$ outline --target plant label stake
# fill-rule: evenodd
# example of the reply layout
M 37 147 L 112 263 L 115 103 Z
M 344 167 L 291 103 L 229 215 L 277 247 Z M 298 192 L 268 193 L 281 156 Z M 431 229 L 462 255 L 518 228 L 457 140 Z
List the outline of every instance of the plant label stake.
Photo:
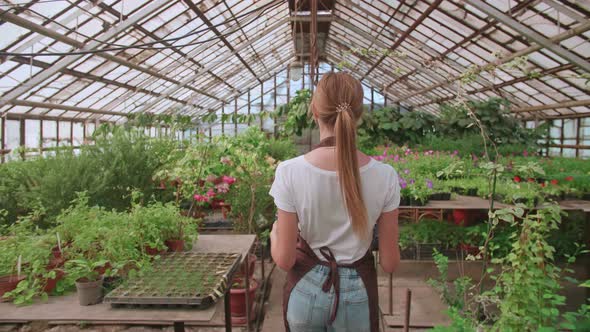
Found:
M 61 243 L 60 239 L 60 236 L 58 232 L 56 234 L 57 239 L 57 243 L 60 254 L 62 251 Z
M 21 267 L 22 255 L 19 255 L 17 263 L 17 279 L 20 279 L 21 271 Z

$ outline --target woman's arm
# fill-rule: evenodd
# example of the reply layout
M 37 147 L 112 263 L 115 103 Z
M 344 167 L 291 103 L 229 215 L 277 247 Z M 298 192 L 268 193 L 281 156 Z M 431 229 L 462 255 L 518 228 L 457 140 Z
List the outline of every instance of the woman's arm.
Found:
M 399 236 L 398 221 L 398 210 L 396 209 L 392 211 L 382 213 L 378 220 L 379 244 L 379 260 L 381 266 L 386 273 L 391 273 L 396 270 L 400 262 L 400 255 L 398 241 Z
M 298 228 L 298 223 L 297 214 L 278 209 L 278 219 L 274 224 L 270 235 L 271 247 L 271 254 L 273 259 L 279 268 L 286 271 L 290 270 L 295 263 Z

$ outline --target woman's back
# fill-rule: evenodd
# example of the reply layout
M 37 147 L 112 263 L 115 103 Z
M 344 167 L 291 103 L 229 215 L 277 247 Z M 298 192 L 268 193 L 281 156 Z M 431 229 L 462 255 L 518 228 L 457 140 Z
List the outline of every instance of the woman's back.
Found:
M 323 247 L 329 247 L 339 264 L 349 264 L 361 258 L 368 251 L 371 241 L 371 237 L 360 237 L 354 233 L 348 212 L 344 203 L 338 178 L 334 163 L 330 161 L 331 148 L 314 150 L 310 154 L 282 162 L 277 168 L 275 184 L 271 190 L 278 208 L 285 211 L 297 213 L 299 221 L 298 225 L 302 236 L 318 256 L 323 259 L 319 249 Z M 397 175 L 391 166 L 362 155 L 359 170 L 361 179 L 362 193 L 367 211 L 367 234 L 370 234 L 377 220 L 382 213 L 393 210 L 399 205 L 398 184 Z

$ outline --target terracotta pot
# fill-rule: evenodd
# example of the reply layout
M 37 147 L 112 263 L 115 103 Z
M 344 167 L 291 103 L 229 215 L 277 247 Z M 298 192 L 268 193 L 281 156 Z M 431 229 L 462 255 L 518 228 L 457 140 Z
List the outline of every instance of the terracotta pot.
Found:
M 248 264 L 248 274 L 249 278 L 252 278 L 255 268 L 256 264 L 255 264 L 257 259 L 255 254 L 248 254 L 248 259 L 240 266 L 240 270 L 238 272 L 238 278 L 240 278 L 246 275 L 246 264 Z
M 51 249 L 52 255 L 53 257 L 57 259 L 61 259 L 63 257 L 62 250 L 61 252 L 58 246 L 56 246 Z
M 159 250 L 156 248 L 151 247 L 147 246 L 144 247 L 144 248 L 147 255 L 153 256 L 165 254 L 165 250 Z
M 9 275 L 7 276 L 0 277 L 0 302 L 4 302 L 9 301 L 3 298 L 4 294 L 11 291 L 15 289 L 20 282 L 21 281 L 25 279 L 25 276 Z
M 242 288 L 233 288 L 233 286 L 230 290 L 230 295 L 231 297 L 230 302 L 232 321 L 232 323 L 237 324 L 242 324 L 246 322 L 246 289 Z M 251 278 L 249 285 L 249 308 L 252 310 L 256 294 L 259 284 L 256 279 Z M 254 315 L 250 315 L 251 320 L 254 320 Z M 238 279 L 234 279 L 235 282 L 242 282 Z
M 456 225 L 465 226 L 468 224 L 469 214 L 467 210 L 463 209 L 455 209 L 452 211 L 453 219 L 453 220 Z
M 56 258 L 54 257 L 50 259 L 50 261 L 47 266 L 47 269 L 50 270 L 61 267 L 64 265 L 65 261 L 65 259 L 61 258 Z
M 85 306 L 96 304 L 101 302 L 103 293 L 103 278 L 101 275 L 100 279 L 93 281 L 89 281 L 84 278 L 76 280 L 76 285 L 79 302 L 80 305 Z
M 184 251 L 184 247 L 185 241 L 183 240 L 178 240 L 170 239 L 165 241 L 165 244 L 168 248 L 168 252 L 182 252 Z
M 56 274 L 56 277 L 54 278 L 47 279 L 45 285 L 43 289 L 44 292 L 49 294 L 53 292 L 53 290 L 56 288 L 58 280 L 62 280 L 66 273 L 62 270 L 55 270 Z
M 108 262 L 103 266 L 101 266 L 94 269 L 94 271 L 98 272 L 100 275 L 104 275 L 105 274 L 107 270 L 112 268 L 112 264 L 111 266 L 110 262 Z

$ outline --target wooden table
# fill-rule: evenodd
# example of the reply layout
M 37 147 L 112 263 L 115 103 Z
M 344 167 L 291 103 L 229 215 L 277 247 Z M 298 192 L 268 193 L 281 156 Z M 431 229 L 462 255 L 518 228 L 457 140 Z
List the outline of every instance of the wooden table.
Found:
M 221 302 L 205 310 L 178 308 L 164 308 L 160 309 L 152 308 L 113 308 L 108 304 L 103 303 L 90 306 L 79 306 L 76 294 L 62 296 L 52 297 L 45 303 L 38 301 L 31 306 L 18 307 L 10 303 L 0 303 L 0 323 L 24 323 L 32 321 L 45 321 L 53 323 L 76 323 L 83 321 L 92 324 L 108 324 L 119 323 L 141 325 L 160 325 L 173 324 L 176 332 L 184 330 L 184 325 L 208 325 L 221 307 Z M 241 263 L 243 264 L 252 248 L 256 239 L 256 235 L 230 235 L 200 235 L 192 250 L 198 252 L 213 252 L 236 253 L 241 254 Z M 231 331 L 230 290 L 232 282 L 230 279 L 229 286 L 224 295 L 223 305 L 225 318 L 224 323 L 226 331 Z M 247 315 L 251 311 L 247 302 Z M 249 264 L 244 264 L 247 270 Z

